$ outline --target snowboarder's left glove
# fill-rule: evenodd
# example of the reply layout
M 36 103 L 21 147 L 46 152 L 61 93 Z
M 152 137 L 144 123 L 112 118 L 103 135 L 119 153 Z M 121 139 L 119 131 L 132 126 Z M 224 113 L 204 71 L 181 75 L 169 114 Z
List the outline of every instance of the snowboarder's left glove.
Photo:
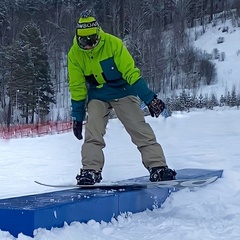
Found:
M 163 111 L 165 108 L 165 103 L 160 99 L 159 99 L 155 96 L 153 100 L 147 105 L 149 109 L 150 115 L 153 117 L 157 117 L 155 118 L 159 117 L 159 116 Z
M 83 138 L 82 133 L 82 122 L 81 122 L 74 120 L 73 123 L 73 130 L 75 137 L 79 140 L 81 140 Z

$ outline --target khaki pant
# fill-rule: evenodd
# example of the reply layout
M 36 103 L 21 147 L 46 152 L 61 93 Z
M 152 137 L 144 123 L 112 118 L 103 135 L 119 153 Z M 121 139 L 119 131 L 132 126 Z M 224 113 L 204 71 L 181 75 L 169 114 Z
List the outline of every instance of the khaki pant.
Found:
M 105 142 L 103 137 L 105 134 L 106 127 L 108 120 L 108 116 L 112 106 L 113 107 L 117 116 L 124 126 L 127 132 L 130 134 L 132 142 L 136 145 L 141 154 L 143 164 L 148 169 L 154 167 L 167 165 L 161 145 L 157 143 L 155 135 L 151 127 L 145 121 L 143 113 L 140 108 L 139 99 L 134 96 L 129 96 L 109 102 L 105 102 L 98 100 L 91 100 L 88 104 L 88 119 L 85 128 L 85 140 L 82 146 L 82 164 L 84 169 L 102 170 L 104 163 L 104 155 L 102 150 L 105 146 Z

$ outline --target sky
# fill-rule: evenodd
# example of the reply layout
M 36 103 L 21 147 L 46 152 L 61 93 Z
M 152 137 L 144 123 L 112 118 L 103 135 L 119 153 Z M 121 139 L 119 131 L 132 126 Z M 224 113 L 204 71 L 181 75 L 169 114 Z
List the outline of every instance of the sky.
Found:
M 240 110 L 236 108 L 216 108 L 212 110 L 200 110 L 192 109 L 190 113 L 182 112 L 174 112 L 172 116 L 166 119 L 162 117 L 156 119 L 149 116 L 145 118 L 153 129 L 159 142 L 163 147 L 169 167 L 176 169 L 191 168 L 224 169 L 223 177 L 212 184 L 192 191 L 184 189 L 170 195 L 160 209 L 149 210 L 139 213 L 118 216 L 109 223 L 103 222 L 99 223 L 92 220 L 87 223 L 74 222 L 61 228 L 55 228 L 51 230 L 37 229 L 34 233 L 34 239 L 20 233 L 16 239 L 8 233 L 0 230 L 0 240 L 89 240 L 133 240 L 141 238 L 143 240 L 159 239 L 164 240 L 229 240 L 240 240 L 239 224 L 240 220 L 240 176 L 239 172 L 240 164 L 240 152 L 239 148 L 240 138 L 240 129 L 239 124 Z M 80 158 L 80 151 L 83 141 L 77 140 L 70 131 L 69 133 L 51 135 L 42 137 L 4 140 L 0 138 L 0 182 L 1 186 L 0 199 L 53 191 L 53 189 L 37 185 L 34 180 L 60 184 L 67 183 L 75 183 L 75 177 L 81 167 Z M 139 153 L 118 119 L 109 120 L 105 139 L 107 146 L 104 150 L 106 160 L 103 172 L 104 181 L 118 180 L 146 175 L 148 174 L 147 170 L 143 167 Z M 216 46 L 217 37 L 223 34 L 218 28 L 209 27 L 206 34 L 196 41 L 196 46 L 210 52 L 216 47 L 226 52 L 226 62 L 217 62 L 219 77 L 219 81 L 211 87 L 203 89 L 201 91 L 214 91 L 220 94 L 225 91 L 226 86 L 230 87 L 237 82 L 239 86 L 240 67 L 240 57 L 235 54 L 240 47 L 237 41 L 240 37 L 240 30 L 224 33 L 225 43 Z

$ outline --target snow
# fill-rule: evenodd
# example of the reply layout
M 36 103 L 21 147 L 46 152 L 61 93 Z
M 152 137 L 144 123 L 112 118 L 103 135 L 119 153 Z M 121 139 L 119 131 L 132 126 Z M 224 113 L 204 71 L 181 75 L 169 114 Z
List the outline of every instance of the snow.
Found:
M 49 240 L 122 239 L 157 239 L 155 238 L 180 240 L 201 239 L 240 239 L 239 225 L 240 217 L 240 179 L 239 168 L 240 150 L 239 152 L 240 133 L 239 122 L 240 112 L 237 108 L 223 110 L 218 108 L 213 111 L 209 110 L 200 110 L 187 113 L 175 113 L 168 119 L 161 118 L 157 119 L 146 117 L 146 121 L 151 125 L 155 132 L 158 140 L 163 146 L 169 166 L 174 169 L 191 168 L 224 169 L 223 178 L 208 186 L 191 191 L 187 189 L 172 193 L 160 209 L 150 210 L 135 214 L 127 213 L 122 215 L 108 223 L 99 223 L 92 220 L 87 223 L 74 222 L 61 228 L 55 228 L 51 230 L 39 229 L 35 231 L 34 240 Z M 0 150 L 1 154 L 0 167 L 0 181 L 1 187 L 0 198 L 4 198 L 45 192 L 54 190 L 36 184 L 32 181 L 36 180 L 53 183 L 73 183 L 80 167 L 80 148 L 83 141 L 78 141 L 71 132 L 59 135 L 53 135 L 37 138 L 13 139 L 9 141 L 0 140 Z M 104 180 L 119 180 L 148 174 L 141 162 L 140 155 L 118 119 L 109 121 L 105 139 L 107 144 L 105 151 L 106 161 L 103 173 Z M 11 240 L 16 239 L 7 232 L 0 231 L 0 240 Z M 20 233 L 17 240 L 27 240 L 33 239 Z
M 99 223 L 92 220 L 87 223 L 74 222 L 61 228 L 54 228 L 50 230 L 38 229 L 34 232 L 34 238 L 20 234 L 16 239 L 8 233 L 0 230 L 0 240 L 7 240 L 89 240 L 110 240 L 125 239 L 132 240 L 139 239 L 146 240 L 157 239 L 192 240 L 209 239 L 224 240 L 228 239 L 235 240 L 240 239 L 239 223 L 240 219 L 240 176 L 239 172 L 240 164 L 240 153 L 239 149 L 240 137 L 240 129 L 239 125 L 240 111 L 236 108 L 216 108 L 212 110 L 193 110 L 189 113 L 174 113 L 172 117 L 165 119 L 161 117 L 157 119 L 146 117 L 146 121 L 151 125 L 159 141 L 163 146 L 169 167 L 176 169 L 187 168 L 224 169 L 223 177 L 214 183 L 202 188 L 198 188 L 193 191 L 186 189 L 171 194 L 160 209 L 148 210 L 138 214 L 125 213 L 108 223 L 103 222 Z M 75 177 L 81 167 L 80 160 L 80 151 L 83 141 L 79 141 L 70 133 L 42 137 L 5 140 L 0 139 L 0 182 L 1 188 L 0 199 L 12 197 L 52 191 L 53 189 L 37 185 L 32 181 L 36 180 L 53 183 L 75 183 Z M 143 167 L 139 153 L 118 119 L 114 119 L 109 121 L 105 138 L 107 145 L 104 151 L 106 159 L 103 175 L 104 181 L 117 180 L 141 176 L 148 174 L 147 170 Z M 216 48 L 226 53 L 226 59 L 223 63 L 216 61 L 219 81 L 215 84 L 201 89 L 202 92 L 225 94 L 226 87 L 230 90 L 235 83 L 239 94 L 240 58 L 237 54 L 239 48 L 240 31 L 238 27 L 233 29 L 230 25 L 229 33 L 223 33 L 216 27 L 209 26 L 206 34 L 202 36 L 195 42 L 196 46 L 210 53 Z M 217 38 L 223 36 L 226 42 L 216 45 Z
M 231 20 L 227 20 L 225 23 L 221 24 L 218 23 L 216 26 L 208 25 L 206 31 L 206 33 L 199 38 L 194 43 L 195 47 L 204 50 L 210 54 L 213 52 L 213 49 L 218 49 L 219 53 L 224 52 L 227 58 L 223 61 L 215 60 L 212 61 L 215 63 L 217 70 L 217 82 L 210 86 L 201 88 L 199 92 L 202 93 L 214 93 L 219 99 L 223 95 L 225 95 L 226 91 L 231 91 L 233 86 L 235 85 L 237 92 L 240 93 L 240 80 L 239 78 L 240 74 L 240 70 L 239 66 L 240 62 L 240 31 L 239 27 L 233 27 Z M 217 40 L 220 36 L 224 38 L 224 42 L 220 44 L 217 44 Z M 222 32 L 223 27 L 228 27 L 228 32 Z

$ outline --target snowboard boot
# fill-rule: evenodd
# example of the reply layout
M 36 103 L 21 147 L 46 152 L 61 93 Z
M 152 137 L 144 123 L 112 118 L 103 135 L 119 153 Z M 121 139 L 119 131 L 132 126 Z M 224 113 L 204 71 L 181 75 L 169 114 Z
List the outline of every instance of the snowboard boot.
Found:
M 102 179 L 101 171 L 92 170 L 88 169 L 81 169 L 80 172 L 80 174 L 76 176 L 77 184 L 78 185 L 94 185 L 95 183 L 99 183 Z
M 175 180 L 176 178 L 175 179 L 176 174 L 177 174 L 175 170 L 170 169 L 166 166 L 167 167 L 154 167 L 149 170 L 150 174 L 150 179 L 148 179 L 152 182 L 163 181 L 171 180 Z

